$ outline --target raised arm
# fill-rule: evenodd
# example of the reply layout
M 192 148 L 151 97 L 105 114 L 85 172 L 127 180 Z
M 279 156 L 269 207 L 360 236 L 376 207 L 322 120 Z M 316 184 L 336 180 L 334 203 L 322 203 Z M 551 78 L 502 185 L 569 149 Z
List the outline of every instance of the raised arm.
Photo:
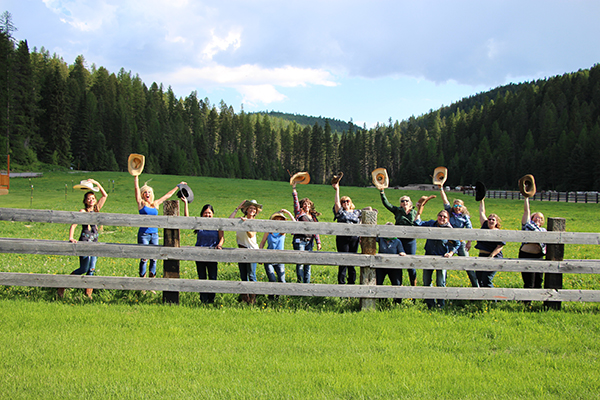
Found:
M 108 196 L 107 192 L 105 190 L 99 182 L 93 179 L 88 179 L 88 183 L 89 182 L 97 186 L 102 196 L 97 202 L 97 209 L 100 210 L 103 206 Z
M 164 201 L 169 199 L 179 188 L 178 186 L 175 186 L 173 189 L 168 192 L 163 196 L 157 200 L 155 200 L 155 207 L 157 207 L 164 202 Z M 182 181 L 180 184 L 185 184 L 187 183 Z
M 292 192 L 293 196 L 293 203 L 294 211 L 294 215 L 297 216 L 299 215 L 301 211 L 299 203 L 298 196 L 296 189 L 296 183 L 294 182 L 292 186 L 293 190 Z
M 485 208 L 484 200 L 483 198 L 480 202 L 479 207 L 479 211 L 480 223 L 482 226 L 487 219 Z
M 282 209 L 279 211 L 288 215 L 292 221 L 295 221 L 296 220 L 294 216 L 291 212 L 286 209 Z
M 332 185 L 335 190 L 334 206 L 334 210 L 336 214 L 341 209 L 341 205 L 339 191 L 339 182 L 336 183 Z
M 439 185 L 440 189 L 440 191 L 444 206 L 445 205 L 449 205 L 450 203 L 444 190 L 443 185 Z
M 522 219 L 522 225 L 524 225 L 530 222 L 531 218 L 530 211 L 529 198 L 527 197 L 525 197 L 524 202 L 524 211 Z
M 143 206 L 143 201 L 142 201 L 140 189 L 139 184 L 139 176 L 135 175 L 137 176 L 134 176 L 134 189 L 136 202 L 138 203 L 138 209 L 141 209 Z
M 184 216 L 189 217 L 189 207 L 187 199 L 184 195 L 181 200 L 184 202 Z
M 245 201 L 246 200 L 242 201 L 238 207 L 230 214 L 229 218 L 236 218 L 237 213 L 241 207 L 242 207 L 245 202 Z

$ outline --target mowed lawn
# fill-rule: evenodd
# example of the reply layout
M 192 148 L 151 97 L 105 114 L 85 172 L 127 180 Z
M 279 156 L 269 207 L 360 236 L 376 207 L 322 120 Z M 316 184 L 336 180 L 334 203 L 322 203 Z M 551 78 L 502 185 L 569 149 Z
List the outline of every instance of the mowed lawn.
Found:
M 400 306 L 381 299 L 375 312 L 359 312 L 358 299 L 281 297 L 272 302 L 262 295 L 255 306 L 241 305 L 233 295 L 218 295 L 214 306 L 201 305 L 197 294 L 182 293 L 180 306 L 164 306 L 160 294 L 119 291 L 95 291 L 93 301 L 87 300 L 81 290 L 71 290 L 59 301 L 55 289 L 12 287 L 0 287 L 1 360 L 0 366 L 2 398 L 166 398 L 181 397 L 237 399 L 255 398 L 376 399 L 403 398 L 428 399 L 599 398 L 600 325 L 598 304 L 563 303 L 562 311 L 545 311 L 540 302 L 528 307 L 516 302 L 454 302 L 443 311 L 429 312 L 421 301 L 404 301 Z M 0 207 L 70 210 L 81 209 L 82 192 L 71 191 L 71 185 L 91 176 L 104 184 L 110 195 L 103 212 L 136 213 L 132 177 L 125 173 L 56 173 L 33 179 L 11 179 L 11 194 L 0 197 Z M 190 214 L 198 216 L 203 203 L 213 203 L 217 217 L 227 217 L 243 199 L 255 199 L 264 205 L 261 219 L 282 208 L 292 209 L 291 189 L 288 183 L 210 178 L 142 175 L 142 182 L 150 178 L 158 197 L 184 179 L 196 193 Z M 0 272 L 69 274 L 79 264 L 75 257 L 0 254 Z M 600 220 L 597 204 L 533 203 L 531 208 L 550 217 L 566 217 L 568 231 L 597 231 Z M 68 225 L 0 222 L 0 236 L 68 240 Z M 329 185 L 298 186 L 299 196 L 312 198 L 324 221 L 332 221 L 333 191 Z M 392 215 L 382 207 L 377 189 L 342 187 L 342 195 L 350 195 L 358 208 L 369 206 L 380 209 L 379 224 L 392 221 Z M 504 229 L 519 229 L 523 201 L 487 200 L 487 211 L 501 215 Z M 98 275 L 137 276 L 137 260 L 102 258 L 98 261 Z M 104 227 L 101 242 L 135 243 L 136 228 Z M 564 275 L 565 289 L 600 289 L 597 275 Z M 566 246 L 565 258 L 600 258 L 597 246 Z M 336 283 L 337 267 L 313 266 L 313 283 Z M 521 287 L 519 273 L 498 273 L 494 282 L 498 287 Z M 240 280 L 236 264 L 219 264 L 219 280 Z M 448 286 L 469 286 L 465 273 L 449 271 Z M 426 206 L 425 219 L 433 218 L 441 208 L 439 196 Z M 426 193 L 386 190 L 394 205 L 402 193 L 415 199 Z M 182 278 L 197 279 L 194 263 L 182 262 Z M 466 202 L 476 222 L 477 204 L 472 197 L 457 195 Z M 507 244 L 504 256 L 517 257 L 519 243 Z M 196 241 L 192 232 L 182 232 L 182 245 L 191 246 Z M 324 251 L 335 251 L 334 237 L 323 237 Z M 235 235 L 228 231 L 224 247 L 235 247 Z M 287 281 L 295 280 L 294 265 L 286 265 Z M 266 281 L 264 270 L 259 264 L 259 280 Z M 423 241 L 419 241 L 419 254 L 423 254 Z M 285 248 L 292 248 L 289 237 Z

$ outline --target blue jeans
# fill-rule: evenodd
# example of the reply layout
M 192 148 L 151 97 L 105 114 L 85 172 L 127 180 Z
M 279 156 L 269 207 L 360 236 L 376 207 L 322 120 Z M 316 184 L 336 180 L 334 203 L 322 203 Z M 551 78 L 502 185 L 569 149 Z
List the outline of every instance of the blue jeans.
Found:
M 138 233 L 138 244 L 149 245 L 159 245 L 159 238 L 158 233 Z M 147 259 L 141 259 L 139 265 L 139 276 L 143 278 L 146 274 Z M 156 276 L 156 265 L 157 263 L 155 259 L 151 259 L 149 269 L 150 275 L 151 277 Z
M 238 263 L 240 274 L 241 280 L 244 281 L 249 281 L 256 282 L 257 280 L 256 275 L 257 263 Z
M 80 267 L 71 273 L 73 275 L 94 275 L 97 258 L 96 256 L 79 256 L 80 263 Z
M 477 277 L 476 272 L 471 270 L 467 270 L 466 272 L 469 278 L 472 287 L 479 287 L 479 285 Z M 458 256 L 470 257 L 469 256 L 469 254 L 465 247 L 466 245 L 465 241 L 460 241 L 460 245 L 457 252 Z
M 486 288 L 493 288 L 493 279 L 496 273 L 496 271 L 476 271 L 476 275 L 478 280 L 479 286 L 479 287 Z
M 417 246 L 417 241 L 416 239 L 404 238 L 399 238 L 407 255 L 414 255 L 416 254 Z M 417 277 L 417 274 L 416 269 L 407 269 L 409 276 L 410 282 L 416 281 Z
M 310 283 L 311 273 L 311 264 L 296 264 L 297 283 Z M 313 247 L 313 240 L 301 240 L 301 239 L 297 242 L 295 239 L 293 242 L 293 249 L 301 251 L 312 251 Z
M 265 264 L 265 271 L 270 282 L 280 282 L 285 283 L 285 264 Z
M 446 270 L 436 270 L 436 287 L 446 287 Z M 432 275 L 434 270 L 430 270 L 424 269 L 423 272 L 423 286 L 432 286 Z M 425 299 L 426 305 L 431 309 L 436 305 L 436 301 L 439 308 L 443 308 L 445 304 L 445 299 Z

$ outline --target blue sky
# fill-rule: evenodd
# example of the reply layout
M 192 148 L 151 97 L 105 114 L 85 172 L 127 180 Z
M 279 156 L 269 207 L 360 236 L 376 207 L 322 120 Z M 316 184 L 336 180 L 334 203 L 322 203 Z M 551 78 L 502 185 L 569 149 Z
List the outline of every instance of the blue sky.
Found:
M 140 76 L 148 86 L 153 82 L 171 86 L 178 97 L 184 97 L 196 90 L 200 98 L 208 97 L 214 105 L 223 100 L 239 112 L 242 105 L 246 111 L 270 110 L 334 118 L 372 127 L 377 123 L 407 119 L 503 84 L 538 79 L 589 68 L 600 61 L 600 23 L 600 2 L 596 0 L 545 1 L 509 0 L 461 1 L 433 0 L 376 0 L 364 1 L 344 0 L 296 1 L 249 0 L 215 1 L 193 0 L 0 0 L 0 12 L 9 11 L 18 30 L 13 35 L 17 40 L 27 39 L 30 49 L 42 47 L 61 56 L 71 65 L 81 53 L 89 66 L 96 64 L 116 73 L 122 68 Z

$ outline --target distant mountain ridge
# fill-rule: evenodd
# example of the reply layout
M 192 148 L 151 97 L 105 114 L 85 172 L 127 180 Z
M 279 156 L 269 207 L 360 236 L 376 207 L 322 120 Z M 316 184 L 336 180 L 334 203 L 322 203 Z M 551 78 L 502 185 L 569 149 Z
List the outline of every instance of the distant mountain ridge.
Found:
M 268 115 L 268 116 L 290 121 L 294 121 L 298 124 L 304 126 L 314 126 L 315 122 L 324 129 L 326 121 L 328 121 L 332 131 L 340 133 L 346 131 L 351 127 L 351 123 L 335 119 L 336 118 L 328 118 L 320 116 L 318 117 L 287 113 L 271 110 L 273 111 L 261 111 L 248 114 Z

